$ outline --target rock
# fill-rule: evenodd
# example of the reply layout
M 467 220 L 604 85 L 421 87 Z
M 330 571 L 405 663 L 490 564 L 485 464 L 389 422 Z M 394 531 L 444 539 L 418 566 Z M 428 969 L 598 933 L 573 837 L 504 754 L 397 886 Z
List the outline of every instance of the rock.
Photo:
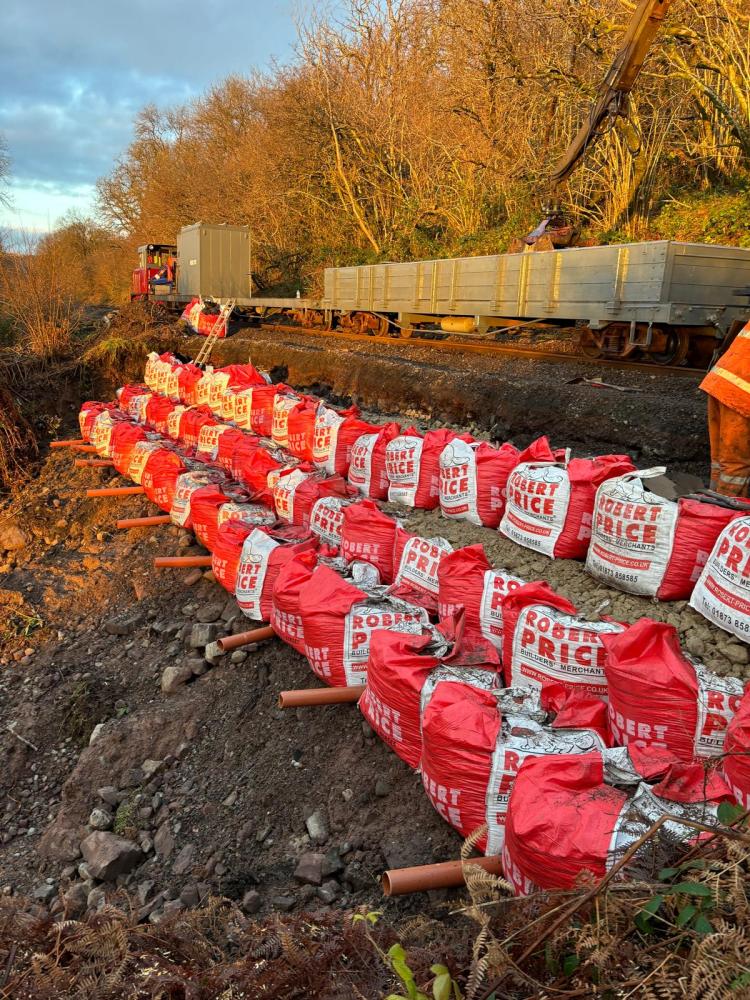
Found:
M 113 806 L 117 806 L 122 801 L 123 795 L 113 786 L 103 786 L 97 790 L 98 797 L 107 804 Z
M 340 887 L 335 880 L 330 880 L 323 883 L 317 890 L 317 895 L 324 903 L 329 904 L 333 902 L 341 892 Z
M 88 910 L 97 911 L 101 909 L 106 904 L 106 892 L 104 888 L 100 886 L 92 889 L 88 894 L 86 904 Z
M 90 735 L 89 740 L 89 746 L 93 745 L 97 740 L 100 736 L 102 732 L 104 727 L 104 723 L 97 723 L 94 727 Z
M 375 879 L 372 873 L 368 871 L 360 861 L 355 860 L 349 863 L 346 867 L 343 877 L 346 882 L 355 890 L 370 889 L 374 888 Z
M 190 669 L 193 676 L 202 676 L 208 671 L 208 664 L 204 657 L 191 657 L 186 660 L 186 664 Z
M 247 659 L 248 655 L 247 651 L 243 649 L 237 649 L 232 652 L 230 658 L 230 662 L 236 664 L 244 662 Z
M 136 844 L 111 832 L 97 831 L 87 836 L 81 843 L 80 848 L 92 877 L 104 881 L 109 881 L 134 869 L 143 861 L 143 854 Z
M 143 773 L 140 768 L 128 768 L 121 777 L 120 782 L 120 789 L 136 788 L 144 783 Z
M 192 626 L 188 643 L 191 648 L 195 649 L 205 647 L 215 640 L 217 636 L 217 629 L 216 625 L 207 623 L 197 623 Z
M 193 676 L 193 672 L 188 662 L 177 665 L 170 665 L 165 668 L 161 678 L 161 689 L 164 694 L 173 694 L 180 690 Z
M 91 890 L 84 882 L 78 882 L 73 884 L 67 889 L 62 898 L 64 907 L 64 911 L 68 919 L 78 919 L 86 911 L 88 895 Z
M 175 875 L 184 875 L 192 868 L 195 851 L 195 846 L 192 844 L 186 844 L 179 852 L 172 866 L 172 870 Z
M 322 810 L 317 810 L 306 818 L 305 824 L 308 834 L 314 843 L 323 844 L 328 838 L 329 834 L 326 820 Z
M 242 902 L 242 908 L 246 914 L 255 914 L 261 909 L 262 903 L 262 898 L 259 892 L 255 890 L 250 890 L 244 894 Z
M 6 523 L 0 527 L 0 551 L 16 551 L 25 547 L 30 543 L 27 535 L 18 525 L 11 521 Z
M 324 859 L 322 854 L 311 852 L 305 852 L 299 859 L 294 872 L 294 877 L 301 882 L 317 886 L 321 885 L 322 879 L 322 870 Z
M 126 636 L 131 633 L 136 623 L 131 619 L 119 619 L 115 618 L 106 620 L 103 625 L 104 631 L 109 634 L 115 636 Z
M 354 795 L 353 789 L 349 788 L 344 788 L 341 793 L 343 800 L 347 802 L 351 801 Z
M 749 659 L 747 646 L 740 645 L 735 643 L 729 643 L 724 648 L 724 652 L 727 657 L 732 663 L 740 665 L 746 665 Z
M 49 903 L 57 894 L 57 887 L 53 884 L 47 884 L 45 883 L 33 889 L 31 893 L 31 898 L 45 904 Z
M 296 901 L 295 897 L 290 895 L 277 895 L 270 898 L 270 905 L 275 909 L 285 912 L 289 911 L 294 908 Z
M 200 892 L 197 884 L 189 884 L 181 890 L 179 898 L 185 907 L 192 908 L 198 906 L 200 899 Z
M 141 766 L 141 770 L 143 773 L 144 779 L 147 783 L 149 781 L 164 768 L 164 760 L 158 760 L 146 759 Z
M 388 782 L 384 778 L 379 778 L 376 782 L 374 791 L 376 797 L 386 797 L 390 794 L 391 788 Z
M 702 639 L 696 636 L 687 636 L 685 643 L 686 651 L 697 658 L 701 658 L 705 653 L 705 645 Z
M 181 911 L 185 908 L 185 904 L 179 899 L 171 900 L 165 903 L 163 907 L 163 911 L 164 915 L 173 914 Z
M 192 586 L 198 583 L 202 578 L 202 571 L 198 568 L 193 568 L 186 573 L 182 578 L 182 582 L 184 586 Z
M 165 860 L 169 858 L 175 846 L 175 842 L 168 821 L 160 826 L 154 838 L 154 849 L 156 853 Z
M 92 811 L 88 820 L 88 824 L 92 829 L 102 831 L 111 829 L 113 822 L 113 815 L 109 810 L 99 807 L 95 807 Z
M 213 602 L 200 606 L 195 615 L 197 622 L 202 623 L 210 623 L 220 621 L 224 607 L 222 604 Z
M 207 645 L 204 650 L 204 658 L 211 666 L 218 664 L 225 654 L 220 648 L 217 642 L 213 641 Z
M 141 906 L 145 905 L 154 887 L 155 883 L 153 880 L 146 880 L 138 884 L 136 892 L 136 897 Z
M 229 807 L 233 806 L 237 802 L 238 794 L 236 790 L 234 790 L 222 801 L 222 805 Z
M 220 618 L 227 623 L 237 616 L 238 608 L 235 598 L 229 598 L 225 604 Z
M 322 869 L 322 873 L 323 877 L 334 875 L 344 870 L 345 866 L 338 848 L 332 847 L 326 854 L 323 860 Z

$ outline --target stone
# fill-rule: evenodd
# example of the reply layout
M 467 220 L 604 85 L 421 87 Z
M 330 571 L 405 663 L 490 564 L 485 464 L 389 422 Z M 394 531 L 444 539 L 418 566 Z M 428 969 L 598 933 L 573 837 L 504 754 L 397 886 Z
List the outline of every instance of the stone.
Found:
M 234 790 L 222 801 L 222 805 L 229 807 L 233 806 L 237 802 L 238 794 L 236 790 Z
M 191 844 L 186 844 L 179 852 L 172 866 L 172 870 L 175 875 L 183 875 L 190 871 L 193 864 L 195 849 L 195 845 Z
M 88 910 L 97 911 L 101 909 L 106 904 L 106 892 L 104 888 L 100 886 L 92 889 L 88 894 L 86 904 Z
M 47 904 L 57 895 L 57 887 L 53 884 L 47 884 L 45 883 L 34 888 L 31 893 L 31 898 L 39 902 Z
M 193 568 L 186 573 L 182 578 L 182 582 L 184 586 L 193 586 L 201 580 L 203 574 L 199 568 Z
M 324 857 L 322 867 L 322 875 L 325 877 L 337 874 L 344 870 L 345 866 L 338 848 L 334 847 L 328 851 Z
M 134 869 L 143 861 L 143 854 L 136 844 L 111 832 L 94 831 L 81 842 L 80 848 L 92 877 L 104 881 L 109 881 Z
M 373 889 L 375 880 L 373 874 L 367 870 L 361 861 L 354 860 L 348 864 L 344 872 L 343 878 L 354 890 Z
M 191 670 L 193 676 L 202 676 L 208 671 L 208 664 L 204 657 L 191 657 L 186 660 L 186 664 Z
M 724 648 L 724 652 L 727 657 L 732 663 L 740 665 L 747 665 L 749 658 L 747 646 L 741 645 L 734 643 L 729 643 Z
M 97 723 L 94 727 L 90 735 L 89 740 L 89 746 L 93 745 L 101 735 L 104 728 L 104 723 Z
M 103 627 L 105 632 L 114 636 L 127 636 L 132 632 L 134 625 L 132 620 L 115 618 L 105 621 Z
M 255 890 L 250 890 L 244 894 L 242 902 L 242 908 L 246 914 L 255 914 L 261 909 L 262 903 L 262 898 L 259 892 Z
M 230 662 L 236 664 L 242 663 L 247 659 L 248 655 L 247 651 L 243 649 L 237 649 L 232 652 L 230 656 Z
M 26 547 L 29 543 L 29 539 L 27 535 L 18 525 L 11 521 L 6 523 L 0 527 L 0 550 L 5 551 L 16 551 Z
M 215 640 L 217 636 L 217 629 L 216 625 L 209 623 L 197 623 L 192 626 L 188 643 L 191 648 L 196 649 L 205 647 Z
M 379 778 L 376 782 L 374 791 L 376 797 L 386 797 L 390 794 L 391 788 L 389 783 L 384 778 Z
M 225 604 L 220 618 L 227 623 L 237 616 L 238 607 L 235 598 L 229 598 Z
M 329 904 L 333 902 L 340 893 L 341 889 L 337 882 L 334 880 L 328 880 L 318 887 L 317 891 L 317 895 L 324 903 Z
M 141 906 L 145 905 L 154 887 L 155 883 L 153 880 L 146 880 L 138 884 L 136 891 L 136 897 Z
M 305 823 L 308 834 L 314 843 L 323 844 L 328 838 L 329 834 L 326 820 L 322 810 L 316 810 L 306 819 Z
M 163 907 L 163 911 L 164 915 L 173 914 L 181 911 L 185 908 L 185 904 L 179 899 L 171 900 L 165 903 Z
M 685 645 L 686 651 L 697 658 L 701 658 L 705 653 L 705 645 L 703 640 L 699 637 L 690 635 L 686 638 Z
M 161 857 L 165 860 L 169 858 L 175 846 L 175 842 L 168 822 L 162 823 L 153 839 L 154 849 L 157 855 Z
M 291 895 L 277 895 L 270 898 L 270 905 L 275 909 L 285 912 L 289 911 L 294 908 L 296 901 L 295 897 Z
M 200 606 L 195 615 L 196 621 L 200 623 L 210 623 L 220 621 L 224 607 L 222 604 L 213 602 Z
M 161 689 L 164 694 L 173 694 L 180 690 L 193 676 L 193 671 L 188 662 L 176 665 L 170 665 L 166 667 L 162 674 L 161 681 Z
M 211 666 L 218 664 L 225 655 L 216 641 L 209 643 L 204 650 L 204 658 Z
M 62 897 L 64 910 L 67 919 L 78 919 L 86 911 L 88 895 L 91 890 L 85 882 L 76 882 L 70 886 L 65 892 Z
M 144 780 L 148 782 L 158 773 L 164 768 L 164 760 L 158 760 L 146 759 L 141 766 L 144 777 Z
M 185 907 L 192 908 L 198 906 L 200 899 L 200 892 L 197 884 L 188 884 L 180 891 L 180 900 Z
M 294 872 L 294 877 L 301 882 L 317 886 L 321 885 L 322 879 L 322 870 L 324 859 L 324 855 L 313 852 L 307 852 L 300 856 Z
M 92 811 L 89 817 L 88 824 L 93 830 L 105 831 L 111 829 L 113 822 L 113 815 L 109 810 L 99 807 L 95 807 Z

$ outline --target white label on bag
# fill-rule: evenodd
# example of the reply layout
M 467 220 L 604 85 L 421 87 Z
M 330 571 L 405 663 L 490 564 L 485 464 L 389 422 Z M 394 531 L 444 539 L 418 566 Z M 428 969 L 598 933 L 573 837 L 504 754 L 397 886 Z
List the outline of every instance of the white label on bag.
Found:
M 521 766 L 527 757 L 533 757 L 564 754 L 580 754 L 605 750 L 605 744 L 596 732 L 586 729 L 555 729 L 546 727 L 532 732 L 519 732 L 499 736 L 492 758 L 491 772 L 486 794 L 486 820 L 488 827 L 486 855 L 500 854 L 504 848 L 505 830 L 509 798 L 515 779 Z
M 261 598 L 270 555 L 279 544 L 265 532 L 255 529 L 246 537 L 240 556 L 235 592 L 238 605 L 247 617 L 261 621 Z
M 369 496 L 372 482 L 372 458 L 375 445 L 378 437 L 377 433 L 363 434 L 355 441 L 351 454 L 351 460 L 348 473 L 348 481 L 353 486 L 364 496 Z
M 410 610 L 397 610 L 363 603 L 354 605 L 345 618 L 344 629 L 344 651 L 343 660 L 347 686 L 355 685 L 364 683 L 369 655 L 371 634 L 376 630 L 385 629 L 410 631 L 414 626 L 428 625 L 429 620 L 425 609 L 414 607 Z
M 144 383 L 154 392 L 156 388 L 156 377 L 158 369 L 158 365 L 162 363 L 159 358 L 158 354 L 154 352 L 150 352 L 147 357 L 144 372 Z
M 320 539 L 331 545 L 338 547 L 341 543 L 345 507 L 349 505 L 352 501 L 339 497 L 328 496 L 319 498 L 314 504 L 311 511 L 310 530 Z
M 405 583 L 437 597 L 439 588 L 438 581 L 438 568 L 442 558 L 453 551 L 452 546 L 444 539 L 427 539 L 419 537 L 413 537 L 405 544 L 396 576 L 394 582 L 394 586 Z
M 449 518 L 467 520 L 476 525 L 481 525 L 477 504 L 477 476 L 475 446 L 457 439 L 448 444 L 441 453 L 439 461 L 440 472 L 439 479 L 440 505 L 443 515 Z
M 591 576 L 626 592 L 647 596 L 656 596 L 665 574 L 672 552 L 678 515 L 678 504 L 645 490 L 640 476 L 650 477 L 657 469 L 604 481 L 597 491 L 593 515 L 592 538 L 586 561 L 586 570 Z
M 720 756 L 723 752 L 727 727 L 738 709 L 744 690 L 744 684 L 739 678 L 720 677 L 710 672 L 701 664 L 693 662 L 698 687 L 697 708 L 697 721 L 694 746 L 696 756 L 701 757 Z
M 518 616 L 512 642 L 511 685 L 542 687 L 545 683 L 556 682 L 575 686 L 607 700 L 607 685 L 603 667 L 605 660 L 605 651 L 601 641 L 601 634 L 615 634 L 623 631 L 623 626 L 616 623 L 586 621 L 561 612 L 551 607 L 539 604 L 524 608 Z
M 313 461 L 331 475 L 335 473 L 335 463 L 338 431 L 345 418 L 341 416 L 333 409 L 322 406 L 318 410 L 315 421 L 313 445 Z
M 299 398 L 285 396 L 278 394 L 274 397 L 272 424 L 272 439 L 278 446 L 288 448 L 288 420 L 290 411 L 300 402 Z
M 220 415 L 223 396 L 230 379 L 229 373 L 214 372 L 210 386 L 208 403 L 210 407 L 215 414 Z
M 221 505 L 218 512 L 217 523 L 218 527 L 228 522 L 238 522 L 253 526 L 273 525 L 276 521 L 276 516 L 270 509 L 260 504 L 240 503 L 230 501 Z
M 188 521 L 191 513 L 190 500 L 193 492 L 209 483 L 211 479 L 210 475 L 192 472 L 182 473 L 177 477 L 174 500 L 170 512 L 170 516 L 173 523 L 179 526 L 184 526 Z
M 211 386 L 213 379 L 213 369 L 207 369 L 195 385 L 195 399 L 197 405 L 206 405 L 209 401 Z
M 252 397 L 253 389 L 249 387 L 234 395 L 233 420 L 239 429 L 250 430 L 251 426 Z
M 197 447 L 197 451 L 207 455 L 211 461 L 215 461 L 218 453 L 219 441 L 220 437 L 229 427 L 225 424 L 204 424 L 200 429 L 198 437 Z
M 385 466 L 389 484 L 388 498 L 390 502 L 397 502 L 413 507 L 419 482 L 423 438 L 411 435 L 400 435 L 387 444 L 385 455 Z
M 294 509 L 294 496 L 299 485 L 307 479 L 312 474 L 295 469 L 285 475 L 279 476 L 273 488 L 273 500 L 278 518 L 289 523 L 293 523 Z
M 103 411 L 95 420 L 92 428 L 91 441 L 100 457 L 105 458 L 112 458 L 111 443 L 111 437 L 114 424 L 109 411 Z
M 167 434 L 170 439 L 177 441 L 179 438 L 179 433 L 180 419 L 183 412 L 189 408 L 182 405 L 178 405 L 167 415 Z
M 570 480 L 566 469 L 552 464 L 536 465 L 532 463 L 522 463 L 513 470 L 509 477 L 507 487 L 506 507 L 499 528 L 502 534 L 518 544 L 553 557 L 555 545 L 564 527 L 570 499 Z
M 164 362 L 159 367 L 156 374 L 156 391 L 166 396 L 166 390 L 168 378 L 172 370 L 172 366 L 168 363 Z
M 750 642 L 750 515 L 732 520 L 720 534 L 690 598 L 690 605 L 710 621 L 744 641 Z
M 130 398 L 127 405 L 127 413 L 136 423 L 146 423 L 146 406 L 148 402 L 152 397 L 152 393 L 143 394 L 142 393 Z
M 525 581 L 502 571 L 494 570 L 486 570 L 484 576 L 484 582 L 479 615 L 481 632 L 484 638 L 493 644 L 498 651 L 502 651 L 503 628 L 502 601 L 506 596 L 524 585 Z
M 157 442 L 147 441 L 137 441 L 132 451 L 127 476 L 138 485 L 142 485 L 142 477 L 144 468 L 148 459 L 153 452 L 163 446 Z
M 164 394 L 171 399 L 177 401 L 180 399 L 179 378 L 180 368 L 176 368 L 170 371 L 166 381 Z

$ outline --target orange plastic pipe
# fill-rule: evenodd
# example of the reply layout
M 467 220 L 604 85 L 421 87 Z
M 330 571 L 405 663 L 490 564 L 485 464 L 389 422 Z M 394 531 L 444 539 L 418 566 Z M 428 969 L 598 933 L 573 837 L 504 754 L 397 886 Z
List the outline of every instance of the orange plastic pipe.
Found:
M 226 637 L 221 638 L 217 640 L 217 645 L 222 652 L 227 652 L 237 648 L 264 640 L 272 637 L 276 634 L 271 626 L 263 626 L 253 630 Z
M 69 440 L 54 440 L 49 443 L 50 448 L 60 448 L 69 447 L 77 445 L 85 445 L 87 442 L 83 439 L 73 439 Z
M 290 690 L 280 692 L 278 702 L 279 708 L 290 708 L 348 703 L 353 703 L 357 702 L 365 689 L 364 685 Z
M 79 467 L 113 467 L 113 462 L 108 460 L 94 459 L 74 459 L 74 466 Z
M 97 449 L 94 445 L 86 444 L 82 444 L 78 445 L 72 445 L 71 449 L 77 452 L 88 453 L 97 453 Z
M 154 564 L 155 568 L 178 568 L 201 567 L 210 567 L 212 564 L 212 559 L 210 555 L 205 556 L 159 557 L 154 559 Z
M 464 885 L 463 863 L 459 860 L 434 864 L 389 870 L 381 876 L 381 884 L 385 896 L 392 896 Z M 494 875 L 503 875 L 500 856 L 470 858 L 470 863 L 479 866 Z
M 142 494 L 146 491 L 142 486 L 133 486 L 131 487 L 113 487 L 90 489 L 86 489 L 86 496 L 90 498 L 105 497 L 115 497 Z
M 167 524 L 171 523 L 171 518 L 168 513 L 163 515 L 147 516 L 135 518 L 123 519 L 116 520 L 116 527 L 119 529 L 127 529 L 141 527 L 148 527 Z

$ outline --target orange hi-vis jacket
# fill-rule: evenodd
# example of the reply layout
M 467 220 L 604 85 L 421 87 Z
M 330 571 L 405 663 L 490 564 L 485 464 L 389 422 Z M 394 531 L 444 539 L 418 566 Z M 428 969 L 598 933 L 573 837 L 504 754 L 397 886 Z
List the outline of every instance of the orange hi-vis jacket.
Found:
M 742 329 L 726 352 L 719 359 L 700 384 L 700 388 L 719 402 L 746 417 L 750 417 L 750 321 Z

